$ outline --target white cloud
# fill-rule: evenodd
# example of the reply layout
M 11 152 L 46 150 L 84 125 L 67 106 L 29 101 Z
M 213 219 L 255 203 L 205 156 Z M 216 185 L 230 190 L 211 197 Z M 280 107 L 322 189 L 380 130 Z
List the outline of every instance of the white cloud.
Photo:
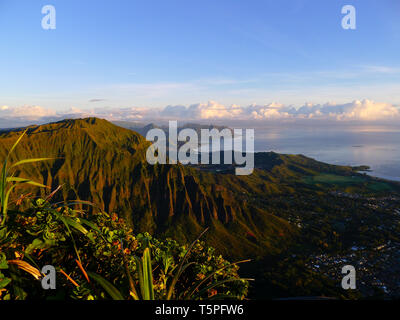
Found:
M 24 105 L 26 106 L 12 107 L 6 106 L 2 106 L 0 109 L 0 117 L 3 118 L 21 118 L 33 120 L 39 119 L 44 117 L 53 116 L 57 113 L 53 110 L 44 108 L 40 106 L 34 106 Z
M 110 120 L 139 121 L 146 122 L 162 120 L 198 121 L 205 120 L 210 121 L 214 120 L 283 121 L 289 120 L 291 121 L 308 119 L 319 120 L 328 120 L 337 122 L 350 121 L 400 121 L 400 111 L 399 107 L 388 103 L 376 102 L 369 100 L 356 100 L 350 103 L 342 104 L 331 103 L 319 104 L 306 103 L 299 108 L 274 102 L 264 105 L 252 104 L 248 106 L 230 105 L 225 105 L 212 101 L 205 103 L 194 104 L 187 107 L 182 105 L 170 106 L 163 108 L 137 107 L 115 108 L 107 107 L 84 110 L 74 107 L 62 112 L 58 112 L 38 106 L 26 106 L 16 107 L 4 106 L 0 107 L 0 114 L 1 126 L 14 122 L 19 124 L 40 123 L 68 118 L 98 117 Z
M 376 102 L 369 100 L 357 100 L 350 103 L 344 104 L 327 103 L 323 105 L 317 104 L 307 103 L 299 108 L 274 102 L 266 105 L 258 105 L 254 104 L 247 106 L 232 105 L 227 106 L 211 101 L 206 104 L 196 104 L 188 107 L 180 106 L 168 106 L 159 112 L 160 118 L 167 119 L 169 118 L 187 120 L 217 120 L 221 119 L 234 120 L 269 120 L 292 119 L 319 119 L 341 121 L 352 120 L 365 121 L 400 120 L 400 110 L 398 107 L 388 103 Z M 156 111 L 152 114 L 156 117 Z
M 378 120 L 399 119 L 400 113 L 399 109 L 391 104 L 383 103 L 378 103 L 368 100 L 364 100 L 362 101 L 354 101 L 353 103 L 343 106 L 343 112 L 335 114 L 338 120 L 357 120 L 374 121 Z

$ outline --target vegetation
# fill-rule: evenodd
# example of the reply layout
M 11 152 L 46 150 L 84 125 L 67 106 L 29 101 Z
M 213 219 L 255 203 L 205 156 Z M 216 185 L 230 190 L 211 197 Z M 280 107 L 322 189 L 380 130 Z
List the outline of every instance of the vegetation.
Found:
M 14 177 L 22 177 L 57 190 L 49 199 L 48 190 L 34 185 L 8 181 L 7 191 L 15 183 L 9 195 L 12 211 L 8 211 L 7 231 L 15 234 L 18 224 L 14 217 L 21 216 L 34 218 L 37 212 L 44 212 L 40 206 L 50 206 L 48 212 L 58 220 L 56 212 L 73 220 L 78 224 L 85 220 L 97 226 L 103 234 L 103 227 L 114 229 L 110 224 L 111 216 L 123 221 L 123 228 L 130 230 L 135 250 L 129 247 L 130 241 L 114 238 L 115 244 L 103 242 L 102 237 L 94 239 L 108 253 L 112 251 L 110 271 L 119 266 L 118 272 L 108 273 L 100 267 L 106 264 L 93 248 L 92 234 L 100 236 L 92 227 L 84 224 L 86 235 L 69 225 L 73 239 L 64 223 L 60 224 L 69 245 L 70 260 L 61 262 L 57 265 L 82 288 L 92 289 L 92 284 L 108 298 L 109 293 L 101 284 L 100 276 L 118 289 L 121 298 L 153 298 L 152 289 L 142 291 L 140 284 L 147 284 L 152 275 L 154 286 L 154 298 L 166 298 L 187 249 L 179 249 L 181 244 L 191 243 L 208 226 L 208 231 L 192 249 L 183 266 L 194 261 L 203 266 L 204 271 L 192 265 L 185 269 L 174 288 L 171 298 L 188 297 L 183 292 L 206 274 L 205 269 L 218 270 L 218 256 L 222 255 L 232 261 L 252 258 L 252 263 L 241 265 L 241 274 L 256 281 L 250 283 L 249 298 L 276 298 L 307 295 L 345 296 L 338 280 L 329 276 L 320 277 L 307 266 L 310 260 L 321 254 L 344 258 L 353 252 L 352 247 L 365 247 L 368 252 L 379 252 L 374 249 L 387 243 L 390 248 L 400 242 L 400 184 L 370 177 L 359 173 L 360 167 L 337 166 L 319 162 L 301 155 L 284 155 L 271 152 L 255 153 L 255 170 L 251 176 L 234 176 L 231 167 L 214 166 L 148 165 L 144 155 L 149 143 L 139 134 L 94 117 L 29 127 L 25 137 L 8 157 L 8 153 L 21 134 L 21 129 L 0 133 L 0 159 L 8 159 L 8 165 L 21 159 L 47 157 L 54 160 L 35 162 L 14 167 Z M 237 277 L 236 265 L 221 272 L 228 274 L 213 277 L 215 281 Z M 244 296 L 244 291 L 218 289 L 218 293 Z M 174 261 L 171 267 L 158 255 L 167 251 Z M 23 237 L 31 240 L 22 247 L 22 253 L 36 238 L 25 233 Z M 222 288 L 241 286 L 240 281 L 223 283 Z M 381 265 L 386 271 L 393 270 L 393 259 Z M 74 259 L 80 261 L 91 283 L 85 277 Z M 68 286 L 74 285 L 63 274 L 58 273 Z M 95 203 L 98 207 L 82 204 L 81 199 Z M 122 249 L 130 249 L 131 255 L 121 256 Z M 13 253 L 8 251 L 6 260 L 15 260 Z M 72 202 L 70 209 L 58 207 Z M 96 298 L 101 297 L 91 290 L 89 294 Z M 44 251 L 58 250 L 56 245 Z M 176 239 L 172 242 L 154 239 Z M 154 237 L 149 240 L 146 231 Z M 150 263 L 153 274 L 148 273 Z M 18 198 L 23 193 L 26 200 Z M 44 199 L 41 205 L 37 199 Z M 132 273 L 132 280 L 126 275 Z M 202 288 L 209 286 L 203 282 Z M 41 238 L 42 243 L 49 239 Z M 72 239 L 76 242 L 76 251 Z
M 9 156 L 23 137 L 24 133 L 11 148 L 4 161 L 2 175 L 1 196 L 2 221 L 0 229 L 0 300 L 21 299 L 113 299 L 117 300 L 134 299 L 212 299 L 225 298 L 242 299 L 247 295 L 248 281 L 238 276 L 238 263 L 230 263 L 215 253 L 213 248 L 205 246 L 204 242 L 197 239 L 189 246 L 183 246 L 170 239 L 160 241 L 146 233 L 134 235 L 132 229 L 116 214 L 108 214 L 104 212 L 87 212 L 73 207 L 91 204 L 83 201 L 76 201 L 52 203 L 53 198 L 60 189 L 59 187 L 45 198 L 18 198 L 12 209 L 8 210 L 11 183 L 28 183 L 35 186 L 44 187 L 44 185 L 22 178 L 15 178 L 11 170 L 17 166 L 47 160 L 42 158 L 38 159 L 23 160 L 8 166 Z M 57 271 L 57 283 L 56 290 L 45 291 L 41 286 L 42 273 L 41 268 L 46 265 L 53 265 Z M 29 202 L 24 207 L 23 202 Z
M 345 189 L 351 191 L 351 186 L 364 185 L 365 189 L 370 192 L 373 191 L 389 191 L 393 190 L 393 186 L 387 183 L 380 181 L 375 181 L 365 176 L 358 175 L 356 176 L 343 176 L 331 174 L 322 174 L 314 176 L 308 176 L 303 179 L 305 183 L 313 185 L 323 185 L 341 187 Z
M 19 161 L 14 164 L 9 165 L 8 161 L 9 159 L 9 155 L 13 152 L 15 148 L 26 133 L 26 130 L 18 139 L 9 152 L 5 158 L 2 168 L 0 176 L 0 226 L 3 227 L 7 219 L 8 208 L 9 200 L 10 195 L 14 188 L 19 184 L 28 184 L 45 188 L 46 186 L 28 179 L 14 176 L 14 173 L 10 172 L 13 169 L 21 165 L 29 163 L 33 163 L 42 161 L 51 160 L 47 158 L 27 159 Z

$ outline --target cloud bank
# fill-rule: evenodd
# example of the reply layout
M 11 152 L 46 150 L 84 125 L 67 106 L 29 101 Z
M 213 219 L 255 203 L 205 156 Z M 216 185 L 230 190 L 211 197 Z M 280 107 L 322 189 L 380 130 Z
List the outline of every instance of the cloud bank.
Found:
M 225 120 L 268 121 L 325 120 L 338 122 L 349 121 L 400 121 L 400 110 L 399 106 L 381 102 L 376 102 L 369 100 L 355 101 L 344 104 L 327 103 L 323 104 L 315 104 L 307 103 L 297 108 L 291 105 L 286 105 L 278 103 L 271 103 L 264 105 L 253 104 L 248 106 L 232 105 L 225 105 L 212 101 L 187 106 L 177 105 L 170 105 L 163 108 L 140 108 L 136 107 L 118 108 L 95 108 L 88 110 L 82 110 L 74 107 L 62 112 L 44 108 L 40 106 L 22 106 L 18 107 L 0 106 L 0 127 L 7 127 L 60 120 L 66 118 L 99 117 L 114 121 L 155 121 L 162 120 L 199 121 Z

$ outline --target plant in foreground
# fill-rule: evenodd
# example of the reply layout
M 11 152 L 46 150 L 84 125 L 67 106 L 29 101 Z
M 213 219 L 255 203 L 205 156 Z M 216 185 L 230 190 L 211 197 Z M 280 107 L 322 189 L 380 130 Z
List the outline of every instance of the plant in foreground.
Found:
M 28 179 L 13 177 L 12 169 L 20 165 L 50 159 L 46 158 L 24 160 L 8 165 L 9 157 L 24 135 L 25 131 L 11 149 L 4 162 L 1 177 L 0 199 L 1 203 L 0 252 L 0 299 L 94 299 L 137 300 L 168 299 L 208 299 L 229 298 L 242 299 L 247 295 L 248 279 L 241 279 L 238 274 L 238 264 L 245 261 L 230 263 L 215 253 L 214 249 L 206 246 L 199 240 L 205 231 L 187 248 L 170 239 L 160 240 L 151 237 L 148 233 L 135 235 L 125 222 L 115 214 L 100 212 L 87 213 L 81 210 L 72 209 L 77 205 L 92 204 L 82 201 L 74 201 L 51 204 L 50 200 L 59 187 L 44 199 L 31 200 L 27 199 L 20 201 L 30 201 L 29 208 L 21 212 L 14 208 L 11 212 L 8 207 L 9 197 L 16 184 L 31 184 L 40 187 L 44 186 Z M 53 265 L 57 272 L 57 289 L 47 291 L 42 289 L 40 282 L 43 276 L 40 271 L 44 265 Z
M 45 185 L 35 182 L 29 179 L 18 177 L 14 177 L 12 170 L 21 165 L 31 163 L 43 161 L 51 160 L 51 158 L 43 158 L 27 159 L 21 160 L 13 164 L 9 164 L 9 158 L 12 153 L 26 133 L 26 129 L 12 147 L 6 156 L 5 161 L 4 159 L 0 177 L 0 226 L 2 227 L 6 222 L 7 218 L 9 197 L 14 188 L 18 185 L 24 184 L 28 184 L 40 187 L 47 188 Z
M 215 276 L 230 267 L 237 267 L 238 264 L 250 261 L 251 260 L 245 260 L 230 264 L 229 262 L 222 267 L 211 272 L 208 276 L 204 276 L 189 287 L 177 294 L 175 290 L 177 284 L 185 270 L 197 263 L 195 261 L 187 262 L 189 256 L 193 247 L 198 243 L 200 238 L 207 230 L 207 228 L 189 247 L 179 264 L 175 266 L 170 274 L 168 272 L 162 272 L 162 278 L 167 280 L 163 282 L 164 286 L 164 295 L 159 296 L 159 299 L 167 300 L 176 299 L 186 299 L 184 300 L 200 299 L 209 292 L 218 292 L 214 289 L 228 282 L 240 282 L 245 283 L 251 279 L 241 279 L 236 276 L 228 277 L 222 280 L 216 281 L 210 281 Z M 138 276 L 138 283 L 141 295 L 138 295 L 135 285 L 132 280 L 130 283 L 130 295 L 136 300 L 154 300 L 155 298 L 152 263 L 150 250 L 148 247 L 144 249 L 142 258 L 135 257 Z M 119 300 L 124 299 L 123 294 L 105 279 L 98 275 L 91 273 L 91 276 L 115 299 Z M 212 299 L 223 298 L 228 298 L 234 299 L 241 298 L 230 293 L 214 295 Z M 163 267 L 168 271 L 168 266 L 164 261 Z M 164 277 L 167 273 L 171 276 Z M 131 277 L 128 273 L 127 278 Z

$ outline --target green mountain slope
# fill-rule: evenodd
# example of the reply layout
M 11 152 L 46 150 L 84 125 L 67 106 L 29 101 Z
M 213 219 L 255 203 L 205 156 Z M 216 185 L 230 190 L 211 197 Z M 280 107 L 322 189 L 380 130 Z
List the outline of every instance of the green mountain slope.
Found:
M 145 152 L 149 144 L 143 137 L 132 131 L 118 127 L 104 120 L 90 118 L 81 120 L 70 120 L 29 128 L 28 135 L 17 148 L 13 158 L 18 159 L 34 157 L 54 157 L 56 160 L 24 167 L 17 175 L 29 178 L 34 178 L 54 189 L 63 184 L 58 200 L 69 199 L 78 199 L 92 201 L 105 211 L 118 213 L 128 220 L 136 230 L 169 235 L 182 240 L 190 240 L 208 225 L 212 228 L 208 235 L 208 241 L 222 252 L 234 253 L 238 256 L 249 254 L 262 254 L 267 250 L 275 251 L 280 249 L 279 242 L 283 236 L 289 240 L 297 233 L 287 222 L 265 211 L 251 205 L 236 194 L 246 187 L 246 180 L 240 181 L 234 176 L 218 176 L 178 165 L 149 165 L 145 160 Z M 0 135 L 0 155 L 2 158 L 21 132 L 15 131 Z M 238 189 L 240 183 L 245 184 Z M 17 189 L 15 196 L 21 191 Z

